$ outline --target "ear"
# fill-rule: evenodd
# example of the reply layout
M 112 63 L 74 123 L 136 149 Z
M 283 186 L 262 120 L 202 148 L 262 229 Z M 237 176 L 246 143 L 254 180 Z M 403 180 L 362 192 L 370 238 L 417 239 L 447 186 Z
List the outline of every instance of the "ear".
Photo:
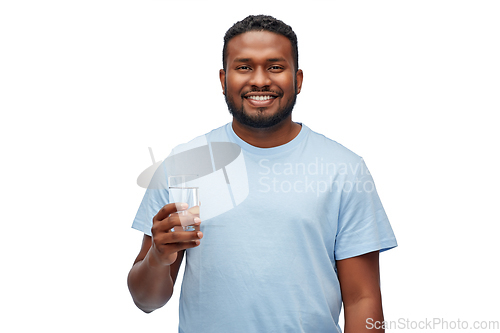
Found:
M 303 79 L 303 71 L 300 69 L 299 69 L 296 74 L 296 78 L 297 94 L 299 94 L 301 90 Z
M 225 69 L 220 69 L 219 74 L 223 95 L 225 91 L 225 78 L 226 74 L 224 70 Z

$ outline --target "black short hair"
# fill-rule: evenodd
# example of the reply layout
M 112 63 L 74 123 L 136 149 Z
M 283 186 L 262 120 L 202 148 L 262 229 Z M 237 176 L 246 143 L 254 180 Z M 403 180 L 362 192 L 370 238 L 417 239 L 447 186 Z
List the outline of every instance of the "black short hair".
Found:
M 251 15 L 234 24 L 226 33 L 224 37 L 223 56 L 223 69 L 226 70 L 227 46 L 229 41 L 236 36 L 251 31 L 268 31 L 282 35 L 286 37 L 290 40 L 292 48 L 292 55 L 294 59 L 295 71 L 299 70 L 298 63 L 298 50 L 297 37 L 291 27 L 283 22 L 271 16 L 265 15 Z

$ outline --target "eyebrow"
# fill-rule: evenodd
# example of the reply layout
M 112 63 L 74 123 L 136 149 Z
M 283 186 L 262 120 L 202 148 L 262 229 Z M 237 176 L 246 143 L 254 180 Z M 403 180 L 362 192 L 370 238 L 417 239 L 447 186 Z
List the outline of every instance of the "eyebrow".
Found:
M 271 58 L 267 59 L 267 62 L 275 62 L 286 61 L 286 59 L 282 57 L 278 57 L 280 58 Z M 249 58 L 237 58 L 233 61 L 238 62 L 242 62 L 240 63 L 249 62 L 253 59 Z
M 269 62 L 275 62 L 286 61 L 286 59 L 282 57 L 278 58 L 272 58 L 266 60 Z

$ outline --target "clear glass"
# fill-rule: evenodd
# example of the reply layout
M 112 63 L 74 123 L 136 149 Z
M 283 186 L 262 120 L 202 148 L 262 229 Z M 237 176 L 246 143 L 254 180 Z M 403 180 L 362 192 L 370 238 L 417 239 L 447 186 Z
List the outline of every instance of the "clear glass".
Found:
M 185 180 L 191 175 L 183 175 L 179 176 L 173 176 L 169 177 L 169 195 L 176 204 L 176 206 L 182 227 L 178 226 L 174 227 L 171 231 L 192 231 L 199 230 L 199 226 L 198 228 L 194 226 L 194 218 L 199 218 L 200 214 L 199 209 L 200 209 L 199 194 L 199 188 L 197 187 L 187 186 Z M 189 206 L 182 210 L 180 204 L 185 203 Z

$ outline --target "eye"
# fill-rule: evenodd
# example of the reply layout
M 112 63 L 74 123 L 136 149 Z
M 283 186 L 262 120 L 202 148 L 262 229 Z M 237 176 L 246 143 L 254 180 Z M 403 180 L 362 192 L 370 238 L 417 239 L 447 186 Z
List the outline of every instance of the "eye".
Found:
M 240 66 L 236 69 L 239 70 L 244 70 L 242 71 L 250 70 L 250 67 L 246 66 Z
M 272 71 L 276 72 L 277 71 L 281 71 L 285 69 L 281 66 L 277 65 L 274 65 L 269 68 Z

